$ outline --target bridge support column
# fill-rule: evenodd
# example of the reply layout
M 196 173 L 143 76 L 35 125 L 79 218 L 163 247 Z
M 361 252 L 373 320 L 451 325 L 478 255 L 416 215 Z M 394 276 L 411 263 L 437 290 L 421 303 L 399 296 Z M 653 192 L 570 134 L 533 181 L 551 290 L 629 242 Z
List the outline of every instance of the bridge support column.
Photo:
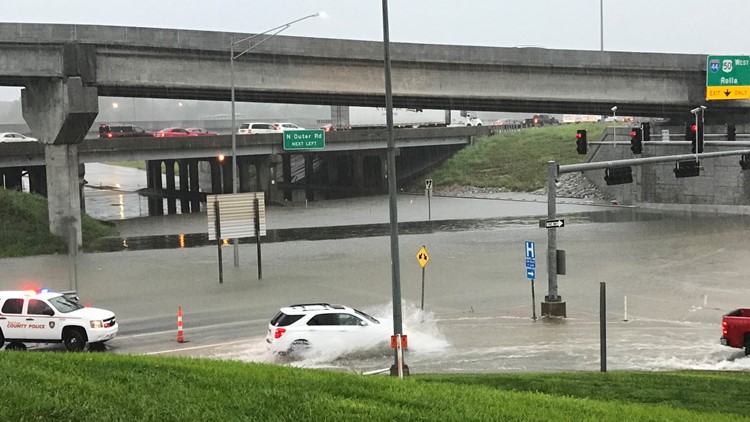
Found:
M 147 161 L 147 185 L 150 189 L 150 194 L 148 197 L 149 211 L 149 215 L 154 216 L 164 215 L 163 197 L 161 196 L 163 188 L 161 166 L 162 162 L 157 160 Z
M 360 154 L 353 154 L 351 158 L 352 162 L 352 185 L 359 191 L 358 194 L 361 195 L 364 188 L 364 157 Z
M 221 167 L 222 175 L 222 188 L 221 193 L 225 193 L 225 194 L 233 192 L 233 169 L 231 160 L 225 159 L 223 163 L 220 163 Z
M 310 153 L 303 154 L 304 162 L 305 186 L 306 184 L 305 195 L 306 200 L 313 201 L 314 199 L 314 192 L 312 188 L 314 176 L 314 154 Z
M 47 196 L 47 181 L 45 167 L 43 166 L 33 166 L 29 168 L 28 172 L 29 178 L 29 189 L 31 193 L 41 194 L 39 195 Z
M 282 179 L 285 184 L 289 184 L 292 182 L 291 167 L 291 154 L 282 154 Z M 292 201 L 292 189 L 287 188 L 283 190 L 283 201 Z
M 210 167 L 211 191 L 212 194 L 222 194 L 222 169 L 221 164 L 218 160 L 214 158 L 209 160 Z
M 168 214 L 173 215 L 177 213 L 176 200 L 176 184 L 174 166 L 175 168 L 175 160 L 165 160 L 165 170 L 167 189 L 167 200 Z
M 263 191 L 264 193 L 266 203 L 279 202 L 281 197 L 275 178 L 276 169 L 275 166 L 275 162 L 279 159 L 276 159 L 272 156 L 267 156 L 259 160 L 256 168 L 257 170 L 257 182 L 259 191 Z
M 380 193 L 386 194 L 388 193 L 387 172 L 387 153 L 388 152 L 384 151 L 379 154 L 380 164 L 380 170 L 378 186 Z
M 187 159 L 188 164 L 189 184 L 189 189 L 191 193 L 191 197 L 190 204 L 191 212 L 200 212 L 200 198 L 199 191 L 200 193 L 199 172 L 199 159 Z
M 189 192 L 188 160 L 182 159 L 177 161 L 178 169 L 180 201 L 180 209 L 181 213 L 185 214 L 190 212 L 190 201 L 188 200 Z
M 238 162 L 239 170 L 238 175 L 240 185 L 238 192 L 250 192 L 254 191 L 252 183 L 251 170 L 253 167 L 255 165 L 250 157 L 238 157 Z M 257 174 L 257 170 L 255 173 Z
M 84 191 L 85 183 L 85 163 L 78 163 L 78 181 L 79 193 L 81 213 L 85 213 L 86 211 Z
M 84 86 L 82 78 L 78 75 L 56 79 L 44 79 L 31 82 L 22 91 L 22 106 L 23 116 L 32 131 L 45 146 L 49 218 L 50 232 L 65 239 L 71 224 L 77 234 L 78 245 L 82 243 L 80 195 L 78 172 L 78 153 L 77 144 L 84 139 L 98 113 L 98 96 L 96 88 Z M 68 74 L 85 73 L 86 57 L 77 57 L 77 50 L 72 48 L 67 50 L 65 56 Z M 71 57 L 82 59 L 68 61 Z

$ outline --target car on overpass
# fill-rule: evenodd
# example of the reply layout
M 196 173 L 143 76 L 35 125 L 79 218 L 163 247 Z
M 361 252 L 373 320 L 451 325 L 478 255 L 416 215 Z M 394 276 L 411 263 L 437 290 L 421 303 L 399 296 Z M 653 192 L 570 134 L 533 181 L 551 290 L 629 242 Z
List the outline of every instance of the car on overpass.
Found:
M 102 139 L 115 138 L 138 137 L 151 137 L 153 132 L 146 131 L 140 127 L 132 125 L 122 125 L 100 124 L 98 138 Z
M 283 131 L 281 129 L 277 129 L 272 123 L 258 122 L 251 122 L 247 123 L 242 123 L 239 128 L 238 134 L 250 134 L 273 133 L 280 133 Z
M 287 122 L 280 122 L 282 123 L 276 122 L 278 123 L 274 123 L 274 126 L 277 130 L 286 131 L 305 130 L 305 128 L 299 126 L 293 123 Z
M 0 143 L 5 142 L 38 142 L 38 139 L 26 136 L 18 133 L 12 132 L 7 132 L 5 133 L 0 133 Z
M 199 128 L 186 128 L 187 132 L 192 136 L 214 136 L 218 135 L 218 133 L 206 130 L 207 129 Z
M 176 127 L 172 127 L 170 128 L 166 128 L 159 131 L 153 134 L 154 137 L 164 138 L 167 137 L 183 137 L 196 136 L 190 134 L 187 129 Z

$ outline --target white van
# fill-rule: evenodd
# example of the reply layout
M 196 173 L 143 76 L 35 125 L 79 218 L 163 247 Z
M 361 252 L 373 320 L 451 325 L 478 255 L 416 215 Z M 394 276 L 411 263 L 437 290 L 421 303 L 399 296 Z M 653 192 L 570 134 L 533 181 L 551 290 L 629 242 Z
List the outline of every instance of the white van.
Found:
M 239 128 L 238 134 L 249 134 L 272 133 L 281 133 L 282 131 L 276 128 L 272 123 L 256 122 L 252 122 L 250 123 L 242 123 Z

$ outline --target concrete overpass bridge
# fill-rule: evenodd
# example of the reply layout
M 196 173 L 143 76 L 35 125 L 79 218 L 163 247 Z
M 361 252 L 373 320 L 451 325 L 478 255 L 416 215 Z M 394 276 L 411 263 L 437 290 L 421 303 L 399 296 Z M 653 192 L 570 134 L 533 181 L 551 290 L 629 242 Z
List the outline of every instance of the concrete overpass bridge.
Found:
M 344 194 L 386 193 L 386 146 L 385 130 L 367 130 L 341 131 L 326 134 L 325 149 L 313 151 L 285 151 L 280 134 L 237 135 L 239 191 L 265 191 L 270 201 L 292 200 L 294 192 L 303 193 L 305 199 L 314 200 L 317 193 L 324 193 L 329 197 Z M 149 212 L 152 216 L 165 213 L 162 198 L 167 198 L 168 214 L 176 213 L 178 202 L 182 213 L 200 211 L 200 202 L 205 202 L 206 193 L 232 193 L 233 189 L 231 151 L 231 135 L 179 138 L 139 138 L 87 139 L 78 144 L 78 176 L 82 181 L 85 176 L 85 163 L 117 161 L 143 161 L 147 163 L 146 180 Z M 398 153 L 397 160 L 400 181 L 406 179 L 447 158 L 480 136 L 491 134 L 492 127 L 452 127 L 438 128 L 398 129 L 393 132 Z M 19 143 L 0 143 L 0 187 L 20 188 L 22 176 L 27 173 L 31 192 L 48 195 L 45 146 L 39 143 L 23 142 Z M 166 187 L 162 181 L 162 165 L 166 170 Z
M 80 199 L 78 191 L 78 148 L 98 113 L 98 96 L 173 98 L 229 101 L 230 93 L 229 39 L 245 38 L 248 34 L 102 26 L 1 23 L 0 30 L 0 85 L 22 87 L 23 116 L 34 134 L 44 143 L 47 178 L 51 232 L 62 235 L 72 223 L 80 234 Z M 611 107 L 617 105 L 619 114 L 668 117 L 688 115 L 687 111 L 704 101 L 705 55 L 689 55 L 453 46 L 393 43 L 391 50 L 394 103 L 395 107 L 588 114 L 608 114 Z M 235 61 L 237 101 L 338 105 L 380 106 L 384 104 L 382 43 L 278 36 Z M 748 118 L 748 101 L 713 103 L 705 117 L 710 124 L 719 118 Z

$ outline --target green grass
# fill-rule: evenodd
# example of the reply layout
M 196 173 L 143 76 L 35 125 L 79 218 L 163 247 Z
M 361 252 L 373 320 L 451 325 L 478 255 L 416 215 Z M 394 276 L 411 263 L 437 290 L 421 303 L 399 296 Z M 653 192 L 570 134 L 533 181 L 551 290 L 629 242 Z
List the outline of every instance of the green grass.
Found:
M 506 132 L 478 140 L 475 144 L 464 149 L 448 160 L 430 175 L 435 186 L 449 186 L 453 185 L 503 188 L 513 191 L 533 191 L 546 186 L 547 174 L 546 163 L 552 159 L 560 164 L 571 164 L 583 162 L 581 156 L 576 153 L 576 129 L 587 129 L 589 142 L 599 140 L 607 125 L 590 123 L 527 129 L 515 132 Z
M 750 386 L 750 375 L 746 373 L 595 373 L 503 375 L 433 375 L 413 376 L 404 380 L 385 376 L 365 376 L 338 372 L 216 360 L 84 353 L 78 354 L 19 352 L 3 352 L 0 367 L 4 378 L 0 386 L 0 414 L 3 420 L 152 421 L 223 421 L 246 420 L 269 421 L 283 420 L 296 421 L 466 421 L 483 420 L 514 421 L 725 421 L 747 419 L 748 411 L 744 394 Z
M 49 233 L 48 208 L 47 199 L 39 195 L 19 192 L 0 188 L 0 258 L 62 253 L 67 251 L 66 243 L 61 238 Z M 95 220 L 85 214 L 82 219 L 83 244 L 85 245 L 95 239 L 116 234 L 116 229 Z

